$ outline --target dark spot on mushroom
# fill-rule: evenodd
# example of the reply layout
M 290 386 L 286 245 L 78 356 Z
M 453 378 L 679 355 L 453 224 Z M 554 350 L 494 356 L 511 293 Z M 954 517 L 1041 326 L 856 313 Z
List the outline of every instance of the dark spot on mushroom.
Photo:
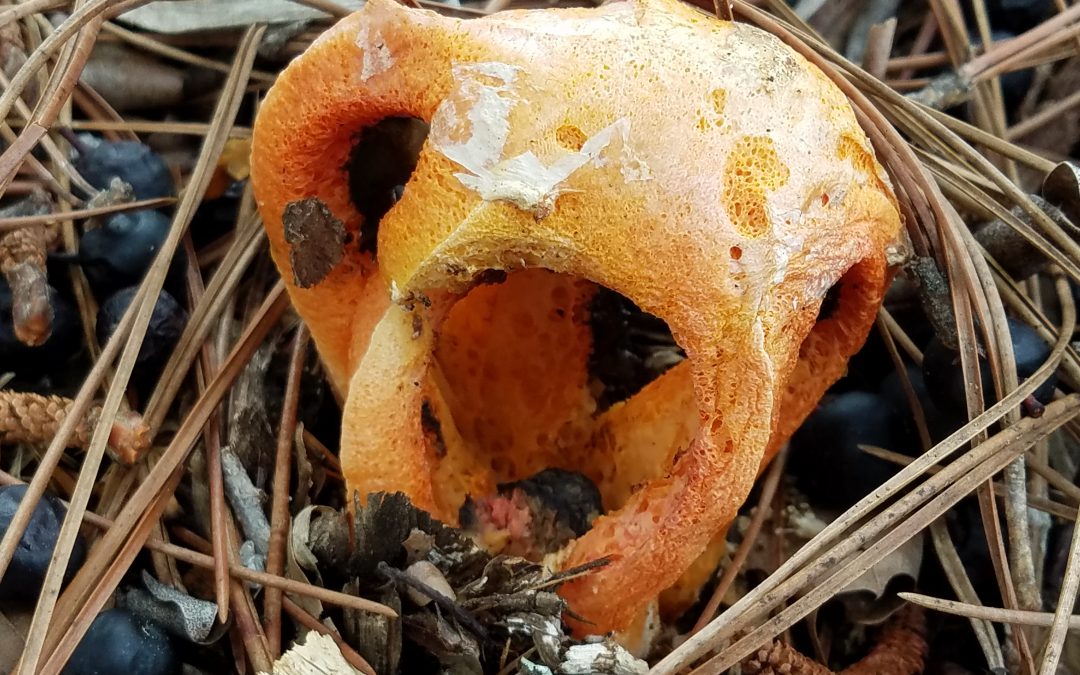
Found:
M 434 448 L 437 457 L 441 459 L 446 456 L 447 450 L 441 428 L 441 424 L 432 407 L 430 401 L 425 399 L 422 404 L 421 409 L 421 426 L 430 447 Z
M 317 198 L 308 198 L 288 203 L 282 215 L 285 241 L 290 245 L 290 263 L 293 273 L 294 284 L 301 288 L 309 288 L 322 282 L 343 257 L 346 235 L 343 223 L 333 215 L 327 206 Z
M 489 285 L 500 284 L 506 281 L 507 277 L 507 271 L 499 269 L 486 269 L 475 275 L 473 281 L 474 285 Z

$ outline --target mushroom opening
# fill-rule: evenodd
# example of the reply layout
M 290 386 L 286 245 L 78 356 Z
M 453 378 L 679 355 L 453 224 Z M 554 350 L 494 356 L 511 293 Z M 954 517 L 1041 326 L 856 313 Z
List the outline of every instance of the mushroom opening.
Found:
M 866 336 L 859 329 L 863 327 L 868 313 L 876 315 L 878 304 L 876 289 L 878 285 L 875 263 L 869 260 L 862 260 L 850 266 L 825 293 L 818 308 L 815 323 L 800 349 L 800 358 L 805 358 L 808 349 L 821 347 L 823 343 L 829 343 L 829 352 L 843 353 L 841 368 L 846 362 L 847 358 L 861 346 Z M 871 319 L 866 325 L 873 324 Z
M 686 358 L 685 352 L 676 342 L 667 324 L 661 319 L 640 309 L 632 300 L 608 288 L 599 288 L 592 299 L 589 318 L 593 339 L 593 348 L 590 357 L 589 368 L 598 393 L 597 400 L 599 410 L 606 410 L 616 403 L 630 398 L 669 369 Z
M 810 413 L 826 389 L 843 376 L 849 359 L 862 347 L 876 315 L 879 301 L 878 292 L 884 270 L 879 260 L 865 259 L 851 266 L 826 292 L 816 313 L 815 322 L 800 345 L 796 364 L 788 380 L 784 404 L 778 414 L 776 436 L 786 440 Z
M 688 447 L 699 425 L 689 376 L 661 377 L 685 358 L 664 321 L 641 311 L 630 299 L 585 279 L 533 267 L 500 275 L 484 275 L 451 309 L 439 329 L 435 347 L 435 392 L 423 402 L 422 420 L 429 447 L 437 460 L 436 479 L 447 509 L 458 512 L 462 524 L 492 550 L 538 558 L 558 550 L 585 531 L 597 515 L 621 508 L 636 490 L 669 472 L 677 455 Z M 659 408 L 674 405 L 686 414 L 664 415 Z M 641 416 L 658 417 L 654 424 L 642 424 Z M 678 419 L 678 429 L 671 429 L 667 419 Z
M 378 227 L 382 218 L 401 197 L 416 166 L 420 151 L 429 131 L 427 123 L 415 117 L 388 117 L 360 131 L 345 168 L 347 173 L 350 198 L 363 219 L 360 231 L 359 249 L 372 253 L 376 252 Z

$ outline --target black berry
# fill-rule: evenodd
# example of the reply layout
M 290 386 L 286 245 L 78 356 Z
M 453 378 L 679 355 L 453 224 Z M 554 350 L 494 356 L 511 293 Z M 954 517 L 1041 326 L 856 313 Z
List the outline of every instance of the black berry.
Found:
M 101 227 L 87 231 L 81 238 L 79 256 L 88 279 L 98 292 L 107 292 L 140 282 L 166 239 L 170 226 L 170 219 L 156 210 L 142 210 L 135 212 L 118 214 L 106 220 Z
M 157 625 L 136 616 L 126 609 L 116 608 L 105 611 L 97 616 L 73 653 L 62 675 L 169 675 L 179 672 L 180 665 L 166 633 Z
M 1054 10 L 1053 0 L 989 0 L 986 4 L 992 26 L 996 29 L 1005 29 L 1013 31 L 1022 32 L 1032 28 L 1051 16 Z M 966 8 L 969 3 L 964 3 Z
M 899 470 L 899 466 L 868 454 L 860 449 L 862 444 L 899 452 L 909 451 L 903 420 L 890 401 L 880 394 L 858 391 L 851 391 L 825 399 L 795 433 L 790 442 L 788 468 L 798 487 L 814 505 L 846 509 L 886 481 Z
M 176 192 L 172 176 L 163 159 L 146 145 L 135 141 L 102 141 L 97 146 L 85 148 L 85 152 L 81 152 L 75 163 L 77 170 L 90 184 L 99 189 L 107 189 L 114 176 L 131 185 L 136 199 L 140 200 L 172 196 Z
M 943 413 L 966 416 L 967 410 L 965 394 L 966 390 L 962 372 L 959 353 L 947 347 L 935 337 L 924 351 L 923 372 L 931 399 Z M 1050 346 L 1028 325 L 1011 317 L 1007 321 L 1012 340 L 1018 378 L 1022 382 L 1043 364 L 1051 351 Z M 980 355 L 980 367 L 985 406 L 989 407 L 995 399 L 992 376 L 986 358 Z M 1049 403 L 1057 377 L 1052 376 L 1035 391 L 1035 397 L 1042 403 Z
M 162 290 L 155 304 L 143 343 L 136 361 L 133 377 L 137 380 L 152 378 L 167 359 L 180 336 L 187 321 L 187 313 L 169 293 Z M 138 287 L 128 287 L 117 292 L 108 298 L 100 307 L 97 319 L 96 332 L 99 341 L 104 344 L 116 328 L 138 291 Z
M 47 493 L 39 500 L 23 533 L 7 571 L 0 581 L 0 600 L 34 600 L 39 594 L 55 548 L 66 509 L 57 497 Z M 5 535 L 27 490 L 26 485 L 9 485 L 0 487 L 0 537 Z M 82 563 L 85 555 L 84 544 L 80 536 L 76 542 L 71 554 L 65 578 L 70 579 Z

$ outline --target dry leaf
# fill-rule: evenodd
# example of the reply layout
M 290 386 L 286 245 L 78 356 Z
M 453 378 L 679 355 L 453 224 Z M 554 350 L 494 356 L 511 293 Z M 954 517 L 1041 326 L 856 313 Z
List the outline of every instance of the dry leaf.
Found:
M 1074 224 L 1080 225 L 1080 165 L 1072 161 L 1065 161 L 1058 164 L 1046 177 L 1042 185 L 1042 194 L 1044 198 L 1061 209 Z
M 304 643 L 295 645 L 281 656 L 273 665 L 273 675 L 359 675 L 359 671 L 352 668 L 341 654 L 340 650 L 330 637 L 314 632 L 309 632 Z M 260 673 L 260 675 L 271 675 L 266 673 Z
M 424 584 L 452 601 L 456 600 L 456 594 L 440 570 L 433 564 L 426 560 L 420 560 L 408 566 L 405 571 L 407 575 Z M 406 590 L 406 594 L 412 602 L 421 607 L 428 605 L 433 599 L 420 593 L 411 587 Z
M 191 642 L 199 644 L 210 644 L 217 641 L 227 630 L 227 625 L 217 624 L 217 603 L 195 598 L 172 587 L 159 582 L 144 570 L 142 574 L 142 580 L 147 590 L 133 588 L 123 595 L 123 605 L 139 616 L 150 619 L 171 633 L 181 636 Z
M 876 625 L 882 623 L 906 603 L 897 596 L 897 592 L 913 590 L 922 564 L 925 532 L 920 532 L 862 574 L 834 598 L 845 606 L 848 620 L 855 623 Z

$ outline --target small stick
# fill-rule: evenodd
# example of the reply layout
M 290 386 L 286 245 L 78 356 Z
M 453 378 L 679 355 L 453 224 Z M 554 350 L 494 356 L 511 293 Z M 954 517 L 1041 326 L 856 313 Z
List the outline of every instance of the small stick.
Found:
M 0 232 L 0 269 L 10 288 L 12 303 L 12 317 L 14 333 L 21 343 L 32 346 L 39 346 L 49 338 L 52 329 L 53 311 L 49 298 L 46 265 L 47 250 L 56 233 L 56 229 L 39 225 L 8 232 Z M 38 216 L 52 210 L 50 200 L 44 192 L 35 192 L 28 197 L 3 210 L 4 215 L 25 215 Z
M 339 458 L 330 451 L 328 447 L 305 427 L 302 434 L 303 441 L 306 447 L 315 449 L 322 458 L 325 463 L 331 468 L 340 474 L 341 467 Z
M 289 502 L 289 492 L 293 449 L 303 369 L 308 347 L 309 334 L 305 325 L 300 323 L 293 342 L 277 440 L 272 492 L 271 517 L 266 571 L 271 574 L 280 575 L 284 573 L 286 541 L 290 525 Z M 282 593 L 277 589 L 267 589 L 263 605 L 264 616 L 263 621 L 272 657 L 277 658 L 281 652 L 281 609 Z
M 1077 593 L 1080 588 L 1080 529 L 1074 528 L 1066 568 L 1058 599 L 1058 603 L 1049 635 L 1046 639 L 1042 662 L 1038 672 L 1043 675 L 1052 675 L 1057 672 L 1058 665 L 1064 650 L 1064 645 L 1072 619 L 1071 615 L 1077 599 Z
M 439 608 L 455 617 L 462 625 L 484 641 L 489 641 L 490 637 L 486 629 L 471 613 L 437 590 L 416 578 L 392 567 L 385 562 L 379 562 L 377 568 L 378 572 L 388 579 L 411 587 L 432 600 Z
M 718 18 L 725 21 L 734 21 L 734 14 L 731 0 L 713 0 L 714 12 L 717 17 Z
M 885 79 L 889 56 L 892 51 L 897 22 L 895 16 L 881 23 L 877 23 L 871 26 L 867 39 L 866 48 L 863 58 L 863 66 L 866 71 L 879 79 Z
M 272 673 L 272 661 L 266 640 L 257 621 L 257 611 L 250 596 L 239 581 L 233 580 L 231 584 L 231 599 L 235 607 L 232 613 L 234 620 L 234 625 L 243 643 L 253 670 L 257 673 Z

